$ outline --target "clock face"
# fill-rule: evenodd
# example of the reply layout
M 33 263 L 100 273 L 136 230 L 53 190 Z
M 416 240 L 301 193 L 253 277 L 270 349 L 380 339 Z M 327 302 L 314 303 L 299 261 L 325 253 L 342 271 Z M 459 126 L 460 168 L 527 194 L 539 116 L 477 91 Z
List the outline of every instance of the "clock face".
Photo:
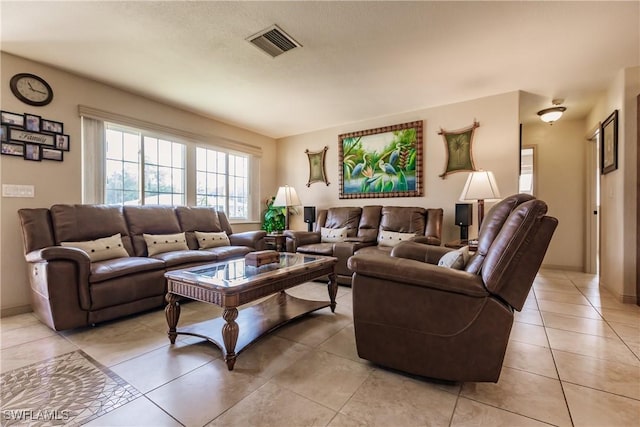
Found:
M 25 103 L 36 106 L 41 106 L 49 104 L 53 97 L 53 91 L 46 81 L 39 77 L 31 74 L 22 73 L 14 75 L 10 82 L 11 89 L 15 96 Z

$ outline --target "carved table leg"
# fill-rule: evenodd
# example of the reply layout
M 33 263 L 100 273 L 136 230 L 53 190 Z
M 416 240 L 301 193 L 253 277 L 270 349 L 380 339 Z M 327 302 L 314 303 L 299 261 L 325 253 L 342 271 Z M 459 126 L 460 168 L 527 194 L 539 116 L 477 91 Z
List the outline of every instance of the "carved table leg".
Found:
M 328 284 L 328 291 L 331 303 L 331 311 L 335 313 L 336 302 L 336 298 L 338 287 L 336 279 L 336 274 L 331 272 L 328 276 L 329 279 Z
M 239 327 L 235 320 L 238 316 L 238 309 L 234 307 L 232 308 L 225 308 L 222 316 L 226 323 L 222 329 L 222 334 L 226 351 L 225 360 L 230 371 L 233 370 L 236 358 L 235 347 L 237 342 L 239 331 Z
M 165 308 L 165 313 L 167 321 L 169 327 L 168 334 L 171 344 L 175 344 L 176 336 L 177 338 L 176 327 L 179 319 L 180 313 L 180 306 L 178 302 L 178 296 L 167 292 L 165 299 L 168 304 Z

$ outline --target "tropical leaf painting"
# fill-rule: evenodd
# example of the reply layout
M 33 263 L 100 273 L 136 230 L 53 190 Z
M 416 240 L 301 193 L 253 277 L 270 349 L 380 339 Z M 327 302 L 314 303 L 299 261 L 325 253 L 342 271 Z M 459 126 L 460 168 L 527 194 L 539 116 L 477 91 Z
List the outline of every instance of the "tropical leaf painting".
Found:
M 465 171 L 474 171 L 475 167 L 472 155 L 472 146 L 474 130 L 480 126 L 478 122 L 474 121 L 473 125 L 461 130 L 450 132 L 441 129 L 438 134 L 443 136 L 447 153 L 446 167 L 444 173 L 438 176 L 444 179 L 451 173 Z
M 422 195 L 422 121 L 396 125 L 339 135 L 339 157 L 341 171 L 340 188 L 340 198 L 410 197 Z

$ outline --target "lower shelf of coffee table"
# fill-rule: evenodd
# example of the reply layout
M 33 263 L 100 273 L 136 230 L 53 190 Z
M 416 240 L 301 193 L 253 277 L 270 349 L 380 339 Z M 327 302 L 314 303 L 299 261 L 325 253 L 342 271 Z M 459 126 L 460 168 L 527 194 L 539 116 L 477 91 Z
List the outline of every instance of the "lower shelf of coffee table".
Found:
M 264 335 L 293 320 L 317 310 L 331 306 L 330 301 L 316 301 L 306 300 L 294 297 L 284 292 L 280 292 L 259 303 L 240 309 L 236 321 L 239 327 L 238 339 L 235 348 L 236 355 Z M 211 320 L 201 322 L 181 328 L 178 324 L 177 334 L 197 336 L 205 339 L 213 343 L 221 349 L 224 356 L 226 352 L 222 335 L 222 329 L 226 322 L 223 318 L 219 317 Z

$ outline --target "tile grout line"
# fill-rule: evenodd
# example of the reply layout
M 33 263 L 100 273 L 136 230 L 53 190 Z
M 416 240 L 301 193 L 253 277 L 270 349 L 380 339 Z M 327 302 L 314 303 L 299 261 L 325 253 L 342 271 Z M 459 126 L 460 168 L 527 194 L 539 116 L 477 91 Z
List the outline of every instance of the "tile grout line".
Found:
M 555 358 L 550 342 L 549 337 L 547 332 L 547 328 L 546 323 L 543 316 L 541 311 L 540 316 L 542 321 L 545 335 L 554 366 L 558 379 L 559 385 L 560 385 L 568 415 L 572 426 L 575 426 L 575 424 L 567 398 L 564 386 Z M 536 299 L 536 303 L 539 308 L 538 300 L 535 289 L 533 289 L 534 297 Z

